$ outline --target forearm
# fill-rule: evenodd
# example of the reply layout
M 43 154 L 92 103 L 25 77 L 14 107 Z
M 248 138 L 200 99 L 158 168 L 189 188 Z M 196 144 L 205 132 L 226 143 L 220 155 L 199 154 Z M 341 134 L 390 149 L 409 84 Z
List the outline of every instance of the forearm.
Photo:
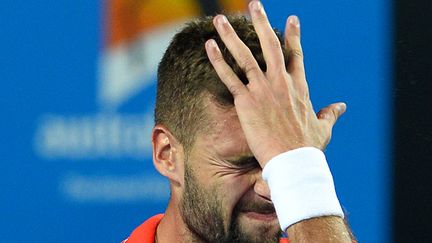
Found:
M 326 243 L 326 242 L 333 243 L 340 243 L 344 242 L 351 243 L 356 241 L 353 239 L 348 226 L 345 222 L 343 218 L 336 216 L 324 216 L 305 220 L 299 222 L 290 226 L 286 231 L 289 237 L 291 243 L 315 242 Z

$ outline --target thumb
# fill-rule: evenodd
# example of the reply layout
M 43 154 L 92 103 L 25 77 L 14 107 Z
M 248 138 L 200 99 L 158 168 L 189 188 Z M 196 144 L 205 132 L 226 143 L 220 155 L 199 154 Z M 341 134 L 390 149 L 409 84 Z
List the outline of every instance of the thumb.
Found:
M 341 115 L 345 113 L 346 109 L 346 104 L 342 102 L 337 102 L 339 103 L 334 103 L 320 110 L 317 114 L 317 118 L 320 120 L 324 120 L 328 122 L 331 127 L 334 126 L 334 125 Z

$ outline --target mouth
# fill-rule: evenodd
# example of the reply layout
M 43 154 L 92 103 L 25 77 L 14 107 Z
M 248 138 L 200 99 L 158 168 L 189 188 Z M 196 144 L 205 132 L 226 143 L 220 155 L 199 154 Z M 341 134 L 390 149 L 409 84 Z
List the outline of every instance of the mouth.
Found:
M 264 222 L 272 222 L 278 219 L 273 204 L 268 202 L 257 201 L 253 202 L 254 201 L 249 201 L 247 202 L 241 202 L 238 206 L 238 212 L 248 219 Z
M 276 219 L 277 219 L 276 212 L 274 211 L 264 211 L 260 212 L 252 211 L 243 212 L 243 214 L 248 218 L 261 221 L 272 221 Z

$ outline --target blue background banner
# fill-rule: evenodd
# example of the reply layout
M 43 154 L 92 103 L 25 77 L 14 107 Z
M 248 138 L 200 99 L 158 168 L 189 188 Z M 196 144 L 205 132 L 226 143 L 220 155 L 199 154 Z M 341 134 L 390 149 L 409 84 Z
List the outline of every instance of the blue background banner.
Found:
M 3 1 L 0 8 L 1 55 L 0 59 L 2 84 L 1 101 L 0 233 L 2 242 L 119 242 L 147 217 L 163 212 L 169 196 L 168 182 L 154 171 L 151 159 L 151 133 L 155 92 L 155 73 L 158 62 L 171 37 L 185 21 L 202 13 L 202 6 L 192 0 L 178 1 L 74 1 L 58 0 L 54 1 Z M 335 127 L 332 141 L 326 152 L 335 180 L 340 201 L 346 209 L 354 232 L 361 242 L 390 242 L 391 228 L 391 123 L 392 57 L 390 41 L 392 35 L 391 4 L 388 0 L 341 1 L 332 3 L 321 1 L 263 1 L 273 25 L 283 31 L 286 18 L 293 13 L 300 17 L 308 80 L 315 109 L 337 101 L 346 101 L 348 110 Z M 241 1 L 220 1 L 221 6 L 231 11 L 243 9 L 245 4 Z M 135 8 L 139 10 L 134 18 L 124 14 Z

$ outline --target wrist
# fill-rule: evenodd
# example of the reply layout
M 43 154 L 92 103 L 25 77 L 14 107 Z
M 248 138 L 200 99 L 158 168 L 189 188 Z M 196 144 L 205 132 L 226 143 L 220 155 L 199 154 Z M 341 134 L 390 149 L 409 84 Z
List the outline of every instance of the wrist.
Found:
M 316 217 L 333 215 L 343 217 L 343 212 L 338 200 L 335 190 L 332 176 L 326 161 L 324 153 L 319 149 L 311 147 L 303 147 L 280 154 L 271 159 L 266 165 L 263 170 L 263 177 L 269 186 L 271 195 L 282 230 L 297 222 L 307 219 Z
M 276 145 L 276 143 L 273 143 L 273 145 L 265 146 L 260 146 L 260 148 L 262 152 L 260 153 L 256 153 L 256 157 L 259 162 L 260 163 L 262 168 L 263 168 L 271 161 L 275 158 L 276 158 L 286 153 L 289 153 L 297 149 L 303 148 L 307 147 L 303 145 L 299 143 L 300 144 L 292 145 Z

